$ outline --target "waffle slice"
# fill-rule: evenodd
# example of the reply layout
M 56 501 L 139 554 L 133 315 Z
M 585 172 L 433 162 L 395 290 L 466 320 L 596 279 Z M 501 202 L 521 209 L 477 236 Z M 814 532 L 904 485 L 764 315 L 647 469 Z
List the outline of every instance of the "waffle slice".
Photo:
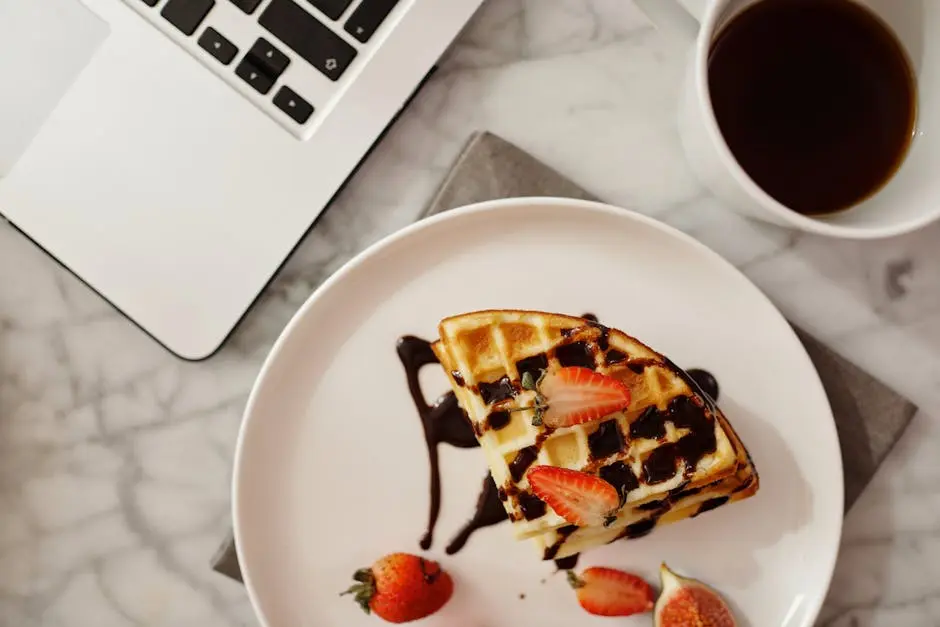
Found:
M 710 487 L 709 495 L 733 489 L 744 459 L 744 476 L 753 470 L 743 446 L 713 402 L 701 393 L 689 377 L 666 358 L 624 333 L 582 318 L 532 311 L 495 310 L 474 312 L 444 319 L 439 326 L 440 339 L 433 346 L 459 401 L 470 418 L 517 538 L 534 538 L 546 557 L 570 554 L 574 548 L 610 541 L 641 519 L 651 517 L 653 504 L 673 498 L 672 515 L 697 504 L 688 498 Z M 570 366 L 586 367 L 624 382 L 632 391 L 629 407 L 594 422 L 559 429 L 533 424 L 535 394 L 521 385 L 526 371 L 536 378 L 543 372 Z M 575 528 L 532 493 L 524 473 L 535 464 L 562 467 L 598 475 L 616 486 L 625 500 L 613 523 L 603 529 Z
M 612 542 L 623 538 L 627 539 L 641 537 L 650 533 L 657 527 L 700 515 L 726 504 L 742 500 L 754 495 L 759 490 L 759 477 L 747 451 L 719 410 L 716 417 L 731 440 L 737 454 L 737 469 L 734 474 L 700 488 L 681 488 L 671 490 L 665 498 L 648 501 L 639 507 L 626 507 L 618 513 L 618 522 L 608 527 L 583 528 L 571 525 L 542 534 L 533 540 L 544 559 L 559 559 L 579 553 L 588 548 Z

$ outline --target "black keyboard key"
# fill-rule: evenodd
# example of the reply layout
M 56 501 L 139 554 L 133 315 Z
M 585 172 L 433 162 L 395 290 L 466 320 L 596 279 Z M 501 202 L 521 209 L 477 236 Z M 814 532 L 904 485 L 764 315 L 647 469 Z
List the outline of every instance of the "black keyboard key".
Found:
M 398 0 L 363 0 L 346 23 L 345 30 L 360 42 L 364 43 L 368 41 L 388 16 L 394 7 L 398 4 Z
M 309 3 L 321 11 L 328 17 L 333 20 L 338 20 L 352 2 L 352 0 L 308 0 Z
M 238 52 L 238 48 L 226 38 L 213 28 L 208 27 L 200 37 L 198 41 L 199 46 L 205 50 L 224 65 L 229 65 L 234 59 Z
M 234 5 L 245 13 L 250 15 L 256 10 L 263 0 L 230 0 Z
M 292 90 L 283 85 L 273 99 L 275 105 L 295 121 L 300 124 L 304 124 L 310 117 L 314 110 L 312 106 L 300 97 Z
M 259 38 L 246 55 L 254 64 L 262 69 L 271 77 L 275 80 L 282 74 L 289 64 L 290 60 L 286 55 L 276 48 L 269 42 L 263 38 Z
M 155 7 L 159 0 L 142 0 L 144 4 L 145 4 L 150 7 Z
M 304 9 L 291 0 L 273 0 L 259 17 L 259 23 L 308 62 L 333 81 L 340 78 L 357 54 L 356 49 L 333 32 Z
M 160 13 L 165 19 L 186 35 L 193 35 L 215 4 L 215 0 L 169 0 Z
M 236 74 L 250 85 L 261 94 L 267 94 L 271 89 L 275 80 L 261 68 L 257 66 L 246 56 L 239 64 L 236 69 Z

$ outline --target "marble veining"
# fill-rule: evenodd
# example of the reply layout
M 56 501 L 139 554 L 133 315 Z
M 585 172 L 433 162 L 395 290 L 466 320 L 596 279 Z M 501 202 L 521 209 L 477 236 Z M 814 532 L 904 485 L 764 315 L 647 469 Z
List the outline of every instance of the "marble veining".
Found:
M 939 625 L 940 609 L 940 428 L 932 417 L 940 411 L 940 226 L 883 242 L 838 242 L 745 220 L 725 209 L 702 189 L 683 162 L 673 119 L 684 53 L 658 35 L 631 1 L 615 0 L 490 0 L 445 59 L 441 68 L 282 271 L 224 349 L 209 361 L 189 364 L 172 357 L 12 229 L 0 224 L 0 626 L 145 625 L 230 626 L 255 624 L 243 588 L 209 570 L 207 561 L 228 528 L 231 457 L 244 400 L 264 355 L 293 312 L 324 278 L 365 246 L 414 220 L 472 130 L 489 129 L 520 145 L 606 200 L 651 214 L 697 237 L 741 268 L 795 321 L 920 404 L 923 411 L 848 517 L 840 561 L 820 624 L 834 627 Z

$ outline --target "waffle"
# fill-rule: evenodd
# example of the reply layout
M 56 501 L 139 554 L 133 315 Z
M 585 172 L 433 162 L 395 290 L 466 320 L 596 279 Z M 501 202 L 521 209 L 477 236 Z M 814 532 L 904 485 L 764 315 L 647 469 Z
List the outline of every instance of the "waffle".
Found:
M 712 400 L 705 396 L 688 376 L 667 359 L 625 333 L 582 318 L 531 311 L 495 310 L 474 312 L 444 319 L 439 326 L 440 339 L 432 345 L 463 408 L 467 412 L 500 494 L 516 539 L 533 539 L 546 559 L 561 557 L 653 526 L 692 516 L 708 503 L 708 507 L 752 495 L 758 488 L 758 477 L 744 447 Z M 622 381 L 632 390 L 630 406 L 597 422 L 561 428 L 533 425 L 533 411 L 522 408 L 535 406 L 535 392 L 523 389 L 520 381 L 527 371 L 537 378 L 544 371 L 569 366 L 587 367 Z M 613 523 L 601 529 L 574 527 L 531 493 L 524 472 L 536 464 L 562 467 L 598 475 L 619 489 L 625 500 Z
M 641 506 L 622 510 L 618 515 L 618 523 L 606 528 L 580 528 L 570 525 L 541 535 L 533 539 L 544 559 L 559 559 L 579 553 L 588 548 L 608 543 L 623 538 L 637 538 L 649 534 L 657 527 L 697 516 L 726 504 L 746 499 L 759 490 L 759 477 L 747 451 L 721 412 L 715 416 L 731 439 L 737 453 L 737 469 L 733 474 L 700 488 L 681 487 L 673 490 L 664 498 L 648 501 Z

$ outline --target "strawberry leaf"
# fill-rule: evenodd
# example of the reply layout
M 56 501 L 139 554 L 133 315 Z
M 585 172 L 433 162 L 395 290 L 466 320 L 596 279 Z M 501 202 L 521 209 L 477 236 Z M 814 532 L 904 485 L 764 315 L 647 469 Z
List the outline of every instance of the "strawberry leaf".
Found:
M 526 370 L 522 376 L 521 380 L 521 384 L 523 389 L 533 391 L 537 389 L 536 381 L 531 372 Z
M 367 583 L 371 583 L 375 580 L 371 570 L 372 569 L 365 568 L 357 570 L 354 574 L 353 579 L 358 582 Z
M 543 426 L 543 418 L 544 410 L 540 407 L 536 407 L 534 415 L 532 421 L 532 426 Z

